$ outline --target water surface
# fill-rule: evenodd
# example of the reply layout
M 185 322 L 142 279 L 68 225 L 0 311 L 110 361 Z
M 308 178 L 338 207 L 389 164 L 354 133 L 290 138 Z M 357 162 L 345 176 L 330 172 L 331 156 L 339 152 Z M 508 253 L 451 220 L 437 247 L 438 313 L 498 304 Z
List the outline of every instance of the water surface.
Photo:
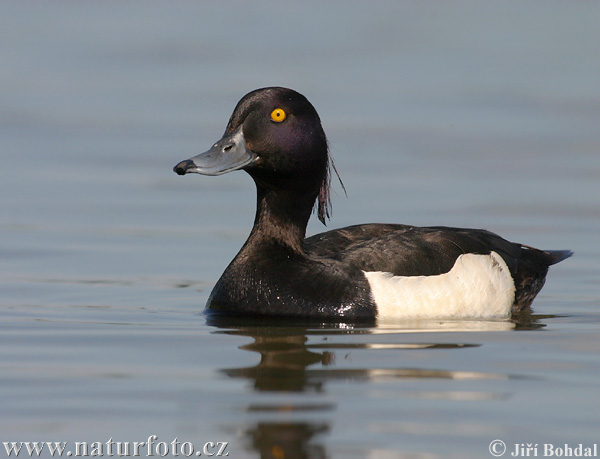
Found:
M 598 443 L 600 355 L 600 240 L 600 175 L 599 6 L 593 3 L 531 2 L 378 2 L 281 3 L 91 2 L 4 2 L 0 7 L 0 88 L 0 341 L 1 441 L 67 441 L 71 451 L 75 442 L 145 442 L 154 434 L 157 442 L 191 441 L 199 452 L 206 442 L 227 442 L 231 458 L 490 457 L 489 443 L 500 438 L 512 449 L 517 443 L 588 444 Z M 331 228 L 363 222 L 377 222 L 484 227 L 515 241 L 543 248 L 575 250 L 575 256 L 553 268 L 531 315 L 501 322 L 402 322 L 363 326 L 273 320 L 207 319 L 201 312 L 212 286 L 247 237 L 254 213 L 254 187 L 242 171 L 219 177 L 178 177 L 170 170 L 175 163 L 206 149 L 219 138 L 236 101 L 249 90 L 273 84 L 290 86 L 304 93 L 319 110 L 348 197 L 336 183 Z M 316 220 L 309 225 L 309 234 L 324 230 Z

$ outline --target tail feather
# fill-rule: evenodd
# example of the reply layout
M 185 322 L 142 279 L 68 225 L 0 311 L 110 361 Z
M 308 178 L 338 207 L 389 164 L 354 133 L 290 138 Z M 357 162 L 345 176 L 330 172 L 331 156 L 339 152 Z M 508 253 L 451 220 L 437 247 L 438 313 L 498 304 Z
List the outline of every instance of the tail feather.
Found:
M 545 252 L 549 254 L 551 256 L 551 260 L 550 265 L 552 265 L 560 262 L 572 256 L 573 252 L 569 250 L 546 250 Z
M 535 253 L 543 259 L 546 266 L 550 266 L 558 263 L 572 256 L 573 252 L 570 250 L 543 250 L 537 249 L 533 247 L 521 244 L 521 247 L 525 249 L 529 249 L 531 254 Z

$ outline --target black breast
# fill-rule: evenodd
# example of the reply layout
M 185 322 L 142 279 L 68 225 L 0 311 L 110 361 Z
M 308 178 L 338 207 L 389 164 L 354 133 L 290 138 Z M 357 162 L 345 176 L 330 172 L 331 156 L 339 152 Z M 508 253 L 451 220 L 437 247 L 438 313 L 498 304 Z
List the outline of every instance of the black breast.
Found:
M 229 313 L 270 315 L 275 316 L 294 316 L 312 318 L 330 318 L 355 320 L 373 320 L 376 316 L 376 308 L 371 297 L 368 282 L 359 268 L 330 258 L 312 257 L 290 251 L 284 247 L 263 243 L 233 260 L 214 288 L 206 305 L 214 311 L 224 310 Z

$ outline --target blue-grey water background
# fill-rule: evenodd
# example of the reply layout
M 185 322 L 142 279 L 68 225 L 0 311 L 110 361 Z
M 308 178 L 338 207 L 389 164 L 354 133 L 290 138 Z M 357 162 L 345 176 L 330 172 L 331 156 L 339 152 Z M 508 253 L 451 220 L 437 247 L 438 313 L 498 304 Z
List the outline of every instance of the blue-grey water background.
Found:
M 487 445 L 500 438 L 512 449 L 515 442 L 557 446 L 600 443 L 600 40 L 600 3 L 547 1 L 307 2 L 5 1 L 0 6 L 0 441 L 66 441 L 71 442 L 144 441 L 153 434 L 161 441 L 191 441 L 199 450 L 205 442 L 228 441 L 229 458 L 491 457 Z M 348 197 L 334 180 L 332 228 L 364 222 L 392 222 L 489 228 L 512 240 L 542 248 L 574 250 L 576 256 L 552 268 L 531 317 L 515 322 L 471 322 L 387 323 L 374 328 L 281 322 L 209 323 L 201 312 L 210 290 L 249 232 L 254 212 L 254 185 L 243 171 L 219 177 L 175 176 L 171 166 L 210 147 L 219 138 L 237 101 L 249 90 L 270 85 L 289 86 L 305 94 L 319 111 Z M 309 235 L 324 230 L 316 218 L 309 226 Z

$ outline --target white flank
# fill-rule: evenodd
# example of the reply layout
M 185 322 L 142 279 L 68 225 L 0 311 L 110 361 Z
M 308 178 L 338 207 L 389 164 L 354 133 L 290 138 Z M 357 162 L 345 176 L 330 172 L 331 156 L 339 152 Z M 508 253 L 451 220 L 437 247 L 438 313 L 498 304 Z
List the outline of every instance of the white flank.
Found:
M 369 282 L 374 300 L 378 309 L 378 318 L 508 318 L 510 314 L 515 295 L 514 281 L 504 260 L 494 251 L 488 255 L 464 254 L 458 257 L 453 267 L 448 273 L 431 276 L 397 276 L 384 272 L 364 272 Z

